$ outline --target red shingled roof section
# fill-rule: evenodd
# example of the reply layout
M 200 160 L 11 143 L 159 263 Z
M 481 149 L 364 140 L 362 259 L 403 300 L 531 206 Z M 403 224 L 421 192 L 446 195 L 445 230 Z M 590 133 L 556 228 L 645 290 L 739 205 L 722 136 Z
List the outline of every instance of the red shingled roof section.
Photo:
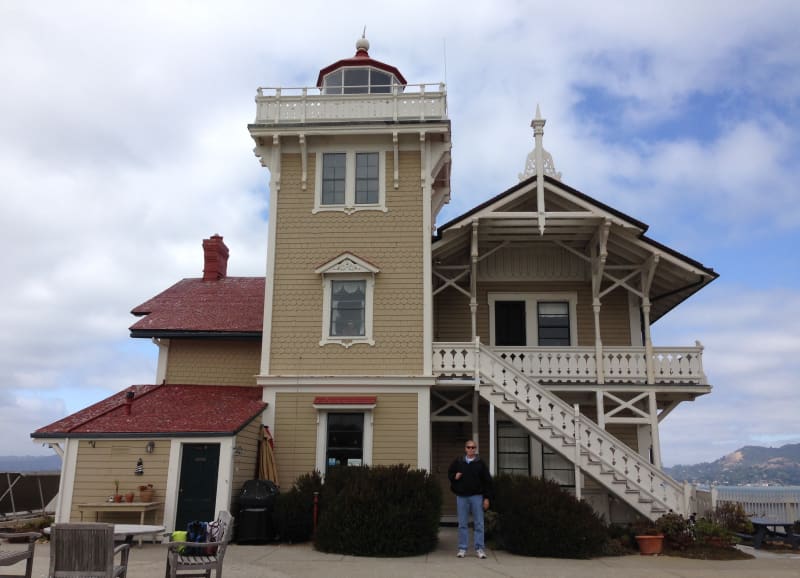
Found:
M 87 434 L 223 434 L 236 432 L 266 408 L 267 404 L 262 401 L 262 387 L 163 384 L 159 385 L 136 385 L 38 430 L 31 437 L 59 434 L 64 436 Z M 135 394 L 128 415 L 126 405 L 126 395 L 131 390 Z
M 319 396 L 314 399 L 314 405 L 375 405 L 377 401 L 377 396 Z
M 132 314 L 146 316 L 130 327 L 131 331 L 143 333 L 165 331 L 192 331 L 261 333 L 263 329 L 263 313 L 265 281 L 264 277 L 227 277 L 219 280 L 205 281 L 199 278 L 184 279 L 161 293 L 133 309 Z

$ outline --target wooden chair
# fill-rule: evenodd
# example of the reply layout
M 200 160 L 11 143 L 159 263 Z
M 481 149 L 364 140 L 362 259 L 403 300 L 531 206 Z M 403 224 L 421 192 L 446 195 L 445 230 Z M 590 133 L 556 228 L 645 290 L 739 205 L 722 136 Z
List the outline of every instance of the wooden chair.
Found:
M 113 524 L 91 523 L 58 523 L 52 526 L 50 533 L 50 562 L 48 578 L 55 578 L 75 576 L 98 578 L 126 577 L 130 544 L 124 543 L 115 547 Z M 120 563 L 115 565 L 115 557 L 120 554 Z
M 170 578 L 186 577 L 211 578 L 211 570 L 215 570 L 215 578 L 221 578 L 223 561 L 227 545 L 232 536 L 233 526 L 233 518 L 228 511 L 220 511 L 217 520 L 221 537 L 218 541 L 202 543 L 186 542 L 168 542 L 168 556 L 165 577 Z M 180 553 L 187 547 L 192 548 L 198 548 L 206 553 L 196 555 Z
M 27 545 L 26 549 L 7 550 L 0 550 L 0 566 L 10 566 L 22 561 L 26 562 L 25 574 L 1 574 L 0 578 L 9 578 L 20 577 L 31 578 L 35 546 L 37 541 L 42 535 L 33 531 L 26 533 L 0 533 L 0 539 L 23 539 L 27 540 Z

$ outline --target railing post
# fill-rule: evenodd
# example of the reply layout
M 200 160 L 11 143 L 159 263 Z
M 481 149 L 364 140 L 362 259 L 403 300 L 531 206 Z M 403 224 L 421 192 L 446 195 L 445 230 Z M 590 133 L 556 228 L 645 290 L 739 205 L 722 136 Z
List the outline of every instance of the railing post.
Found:
M 281 95 L 281 88 L 275 88 L 275 104 L 276 108 L 275 113 L 275 118 L 274 122 L 280 122 L 281 102 L 280 103 Z
M 302 91 L 302 105 L 301 122 L 304 123 L 306 122 L 307 102 L 307 88 L 303 86 Z

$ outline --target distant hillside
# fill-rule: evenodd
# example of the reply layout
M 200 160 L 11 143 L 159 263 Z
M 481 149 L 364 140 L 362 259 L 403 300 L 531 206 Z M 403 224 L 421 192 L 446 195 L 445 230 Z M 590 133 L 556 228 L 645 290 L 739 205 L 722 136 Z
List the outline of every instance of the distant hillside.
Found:
M 694 465 L 679 465 L 665 469 L 675 480 L 714 485 L 734 485 L 757 484 L 790 485 L 800 486 L 800 443 L 786 445 L 776 448 L 753 446 L 745 446 L 713 462 L 706 462 Z
M 61 460 L 59 456 L 55 455 L 47 456 L 0 456 L 0 472 L 45 472 L 60 471 L 61 467 Z

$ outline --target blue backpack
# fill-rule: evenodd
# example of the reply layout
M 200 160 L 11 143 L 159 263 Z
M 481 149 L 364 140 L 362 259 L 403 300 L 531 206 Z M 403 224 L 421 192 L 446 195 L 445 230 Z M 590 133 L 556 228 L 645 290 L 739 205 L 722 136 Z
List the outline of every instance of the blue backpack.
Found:
M 205 543 L 207 540 L 207 523 L 200 521 L 192 521 L 187 525 L 186 542 Z M 194 556 L 205 555 L 205 547 L 192 546 L 194 547 L 187 547 L 184 555 Z

